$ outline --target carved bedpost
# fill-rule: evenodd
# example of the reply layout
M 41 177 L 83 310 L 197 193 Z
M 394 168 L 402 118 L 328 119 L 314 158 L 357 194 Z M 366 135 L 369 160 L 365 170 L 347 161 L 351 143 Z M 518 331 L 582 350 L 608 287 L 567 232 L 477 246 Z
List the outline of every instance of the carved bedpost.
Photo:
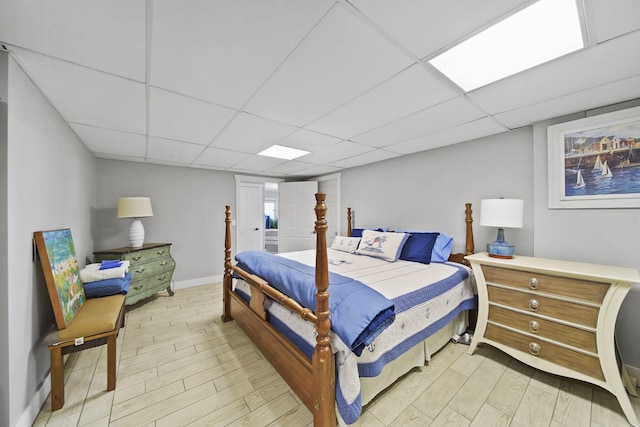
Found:
M 474 243 L 472 225 L 473 221 L 472 214 L 471 203 L 465 203 L 466 208 L 465 211 L 466 216 L 465 220 L 466 224 L 466 243 L 465 247 L 466 251 L 466 255 L 473 254 L 475 249 L 474 247 Z
M 222 321 L 226 322 L 232 320 L 230 309 L 230 301 L 229 296 L 231 291 L 232 285 L 231 260 L 231 207 L 227 204 L 225 211 L 225 252 L 224 265 L 223 288 L 223 313 L 221 317 Z
M 349 237 L 351 236 L 352 228 L 352 214 L 351 209 L 349 206 L 347 209 L 347 237 Z
M 317 317 L 316 326 L 317 333 L 315 350 L 312 358 L 314 401 L 314 426 L 336 426 L 335 403 L 335 364 L 332 352 L 329 332 L 331 327 L 329 316 L 329 294 L 328 290 L 329 278 L 326 237 L 327 225 L 325 217 L 327 208 L 324 203 L 325 193 L 316 193 L 316 205 L 315 209 L 316 217 L 315 227 L 316 235 L 316 269 L 315 273 L 316 291 L 316 308 L 315 312 Z

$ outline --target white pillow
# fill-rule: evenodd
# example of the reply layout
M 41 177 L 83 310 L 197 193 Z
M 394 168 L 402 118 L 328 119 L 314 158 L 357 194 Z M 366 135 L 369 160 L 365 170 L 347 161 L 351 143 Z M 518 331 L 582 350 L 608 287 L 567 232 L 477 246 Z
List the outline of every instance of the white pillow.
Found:
M 401 252 L 403 247 L 409 236 L 407 233 L 385 232 L 381 232 L 370 230 L 364 230 L 362 236 L 360 243 L 356 252 L 358 254 L 376 257 L 393 262 L 397 260 Z
M 356 237 L 336 236 L 332 243 L 331 249 L 333 249 L 350 253 L 354 253 L 358 249 L 358 245 L 361 239 L 360 237 Z

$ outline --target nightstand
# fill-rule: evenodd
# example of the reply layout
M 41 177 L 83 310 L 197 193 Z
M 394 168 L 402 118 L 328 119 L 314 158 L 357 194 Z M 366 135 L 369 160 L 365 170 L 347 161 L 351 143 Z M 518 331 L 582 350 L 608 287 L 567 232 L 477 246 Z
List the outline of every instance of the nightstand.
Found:
M 139 248 L 125 247 L 95 251 L 94 254 L 95 262 L 111 259 L 130 260 L 129 271 L 132 275 L 131 285 L 125 301 L 125 305 L 130 305 L 166 289 L 170 296 L 174 294 L 170 287 L 173 273 L 175 269 L 175 262 L 171 256 L 170 251 L 171 243 L 148 243 Z
M 640 283 L 640 275 L 637 269 L 519 256 L 509 259 L 490 258 L 486 252 L 467 256 L 474 271 L 478 289 L 478 319 L 473 340 L 468 351 L 471 355 L 479 343 L 486 343 L 533 367 L 558 375 L 578 379 L 600 386 L 615 395 L 628 421 L 638 427 L 638 421 L 624 386 L 635 393 L 616 350 L 614 332 L 617 315 L 623 300 L 632 283 Z

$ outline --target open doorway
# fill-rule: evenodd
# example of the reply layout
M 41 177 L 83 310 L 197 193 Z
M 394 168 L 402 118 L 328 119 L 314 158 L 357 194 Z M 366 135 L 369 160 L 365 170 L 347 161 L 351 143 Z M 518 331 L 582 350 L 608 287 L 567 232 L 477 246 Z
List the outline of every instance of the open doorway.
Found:
M 278 243 L 279 239 L 278 234 L 278 183 L 268 182 L 264 184 L 264 203 L 265 231 L 264 235 L 265 249 L 267 252 L 274 253 L 278 253 Z

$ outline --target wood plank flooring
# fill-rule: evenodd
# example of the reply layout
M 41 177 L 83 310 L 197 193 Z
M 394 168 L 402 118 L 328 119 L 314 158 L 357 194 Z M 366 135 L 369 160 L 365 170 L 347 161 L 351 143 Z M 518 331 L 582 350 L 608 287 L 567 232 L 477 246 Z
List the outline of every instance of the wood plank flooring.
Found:
M 268 363 L 234 322 L 221 323 L 221 284 L 214 284 L 177 291 L 172 298 L 164 292 L 128 308 L 125 327 L 118 338 L 118 366 L 116 391 L 106 393 L 106 346 L 69 355 L 65 367 L 65 406 L 60 410 L 51 413 L 48 398 L 33 426 L 39 427 L 94 426 L 160 427 L 169 426 L 312 426 L 311 414 Z M 429 364 L 406 375 L 366 407 L 357 426 L 527 426 L 588 426 L 597 427 L 628 426 L 616 399 L 609 393 L 597 387 L 537 371 L 488 346 L 482 347 L 472 356 L 466 355 L 467 345 L 449 344 L 434 356 Z M 640 401 L 632 397 L 636 412 L 640 414 Z

